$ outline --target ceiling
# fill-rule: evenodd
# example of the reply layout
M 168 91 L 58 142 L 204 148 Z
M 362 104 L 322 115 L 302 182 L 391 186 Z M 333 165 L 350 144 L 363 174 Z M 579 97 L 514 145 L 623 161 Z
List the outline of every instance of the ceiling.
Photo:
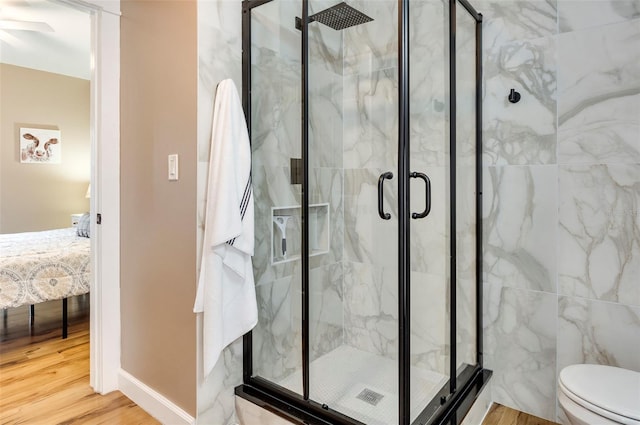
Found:
M 90 17 L 88 13 L 76 10 L 70 7 L 54 1 L 42 0 L 0 0 L 0 20 L 13 20 L 35 22 L 43 22 L 49 25 L 54 31 L 45 32 L 9 29 L 0 29 L 0 62 L 90 80 Z

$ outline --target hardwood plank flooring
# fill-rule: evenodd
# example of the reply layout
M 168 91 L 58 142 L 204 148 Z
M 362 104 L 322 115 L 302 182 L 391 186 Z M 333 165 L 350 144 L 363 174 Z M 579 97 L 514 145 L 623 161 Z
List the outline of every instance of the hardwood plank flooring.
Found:
M 556 423 L 509 408 L 500 404 L 494 403 L 487 414 L 482 425 L 558 425 Z
M 30 327 L 28 307 L 7 310 L 7 316 L 2 312 L 0 331 L 0 424 L 52 425 L 57 424 L 97 424 L 148 425 L 160 423 L 118 391 L 103 396 L 94 392 L 89 383 L 89 314 L 88 297 L 69 300 L 69 337 L 61 340 L 61 302 L 37 304 L 34 325 Z

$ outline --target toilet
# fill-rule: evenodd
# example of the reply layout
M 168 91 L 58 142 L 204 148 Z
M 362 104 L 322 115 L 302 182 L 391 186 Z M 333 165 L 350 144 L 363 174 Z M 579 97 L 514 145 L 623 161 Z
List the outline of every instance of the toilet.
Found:
M 640 425 L 640 373 L 633 371 L 611 366 L 587 364 L 578 364 L 565 367 L 560 373 L 558 384 L 558 400 L 561 407 L 572 425 L 612 425 L 617 424 Z

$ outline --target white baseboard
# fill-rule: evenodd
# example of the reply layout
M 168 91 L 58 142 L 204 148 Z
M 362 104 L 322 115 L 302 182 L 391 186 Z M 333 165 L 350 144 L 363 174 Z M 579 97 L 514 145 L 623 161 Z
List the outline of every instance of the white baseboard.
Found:
M 121 369 L 118 378 L 120 391 L 144 410 L 163 424 L 166 425 L 195 425 L 195 419 L 190 415 L 165 397 L 148 386 L 127 372 Z

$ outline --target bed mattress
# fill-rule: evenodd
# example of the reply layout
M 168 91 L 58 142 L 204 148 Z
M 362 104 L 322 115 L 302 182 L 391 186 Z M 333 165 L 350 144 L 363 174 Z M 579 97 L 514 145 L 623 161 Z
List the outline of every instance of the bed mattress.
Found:
M 90 264 L 90 239 L 77 236 L 75 227 L 45 231 L 7 234 L 0 234 L 0 309 L 38 303 L 51 300 L 61 299 L 89 292 L 91 275 Z

